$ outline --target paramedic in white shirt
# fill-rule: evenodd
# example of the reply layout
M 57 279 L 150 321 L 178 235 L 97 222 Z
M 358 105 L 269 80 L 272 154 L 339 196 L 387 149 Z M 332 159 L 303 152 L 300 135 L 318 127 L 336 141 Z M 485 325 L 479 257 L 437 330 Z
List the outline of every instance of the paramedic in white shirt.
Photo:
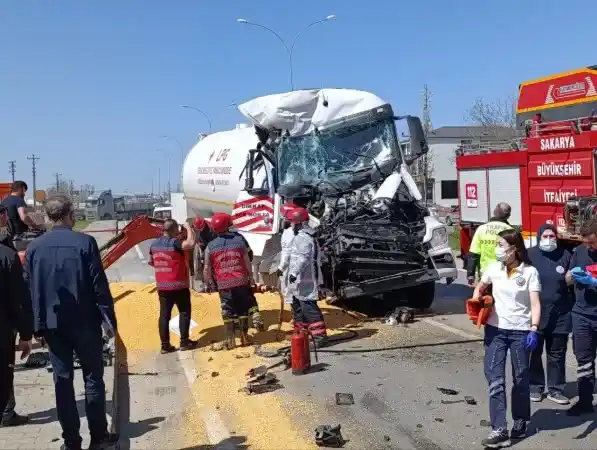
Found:
M 492 263 L 488 266 L 474 292 L 473 298 L 479 298 L 491 284 L 494 306 L 485 326 L 484 345 L 485 349 L 484 370 L 489 386 L 489 406 L 492 431 L 481 444 L 488 448 L 508 447 L 511 443 L 510 439 L 520 439 L 526 435 L 527 423 L 530 419 L 530 384 L 529 369 L 530 353 L 537 345 L 537 329 L 541 315 L 540 296 L 541 287 L 537 270 L 530 265 L 522 236 L 518 231 L 511 229 L 499 232 L 495 252 L 497 262 Z M 513 423 L 511 433 L 508 434 L 507 422 L 505 373 L 506 359 L 509 350 L 513 372 L 513 385 L 511 393 L 511 408 Z

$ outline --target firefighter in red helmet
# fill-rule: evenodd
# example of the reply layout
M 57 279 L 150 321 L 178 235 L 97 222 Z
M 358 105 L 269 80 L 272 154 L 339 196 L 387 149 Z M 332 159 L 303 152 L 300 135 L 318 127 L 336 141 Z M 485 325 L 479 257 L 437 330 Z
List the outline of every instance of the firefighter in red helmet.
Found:
M 230 215 L 223 213 L 216 213 L 211 220 L 211 227 L 217 236 L 208 243 L 205 252 L 204 279 L 209 291 L 215 285 L 219 293 L 221 303 L 222 315 L 226 332 L 225 345 L 227 349 L 235 348 L 235 330 L 240 328 L 241 342 L 243 346 L 249 344 L 248 329 L 249 311 L 256 302 L 252 288 L 254 282 L 249 255 L 249 248 L 245 239 L 240 234 L 229 231 L 232 224 Z
M 292 296 L 292 315 L 295 329 L 307 328 L 309 332 L 313 335 L 316 346 L 321 347 L 327 343 L 327 332 L 323 315 L 318 305 L 319 295 L 319 288 L 323 281 L 321 276 L 320 261 L 321 250 L 315 236 L 315 230 L 309 226 L 309 214 L 305 208 L 297 207 L 286 215 L 292 225 L 295 233 L 289 253 L 288 274 L 287 278 L 288 282 L 288 295 Z

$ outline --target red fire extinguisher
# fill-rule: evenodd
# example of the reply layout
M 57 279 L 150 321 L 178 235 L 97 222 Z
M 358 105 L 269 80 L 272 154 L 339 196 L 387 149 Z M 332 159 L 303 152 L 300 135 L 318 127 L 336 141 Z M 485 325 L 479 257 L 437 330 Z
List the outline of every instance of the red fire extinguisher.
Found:
M 291 340 L 291 366 L 293 375 L 298 375 L 306 373 L 311 367 L 309 341 L 309 335 L 313 340 L 313 337 L 309 331 L 305 329 L 297 329 L 293 334 Z M 317 362 L 317 353 L 315 356 Z

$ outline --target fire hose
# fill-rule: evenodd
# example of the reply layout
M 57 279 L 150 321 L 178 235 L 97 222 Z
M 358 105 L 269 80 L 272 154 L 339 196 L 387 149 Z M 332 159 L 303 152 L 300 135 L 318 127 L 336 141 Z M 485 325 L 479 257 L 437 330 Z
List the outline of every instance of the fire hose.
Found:
M 400 345 L 394 346 L 353 349 L 334 349 L 326 348 L 358 337 L 358 332 L 353 330 L 341 329 L 339 330 L 344 331 L 348 334 L 330 338 L 325 348 L 311 349 L 311 352 L 322 353 L 351 354 L 358 353 L 368 353 L 410 349 L 441 346 L 459 344 L 475 343 L 482 342 L 483 338 L 452 341 L 438 343 L 416 344 Z M 286 357 L 290 351 L 290 346 L 285 346 L 275 350 L 269 351 L 258 347 L 255 352 L 259 356 L 267 358 Z

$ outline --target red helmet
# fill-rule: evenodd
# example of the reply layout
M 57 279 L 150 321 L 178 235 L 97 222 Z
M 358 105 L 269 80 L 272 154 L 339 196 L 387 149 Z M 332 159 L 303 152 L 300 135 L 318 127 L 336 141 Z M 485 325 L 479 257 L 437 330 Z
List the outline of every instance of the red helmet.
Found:
M 228 230 L 228 229 L 232 224 L 232 220 L 230 215 L 225 213 L 215 213 L 211 219 L 211 226 L 213 230 L 217 233 L 222 233 Z
M 283 204 L 280 209 L 281 211 L 282 216 L 287 219 L 289 215 L 297 206 L 293 203 L 288 202 L 288 203 Z
M 206 220 L 199 216 L 194 219 L 193 226 L 196 231 L 201 231 L 205 228 L 206 224 Z
M 308 211 L 304 208 L 300 207 L 296 207 L 289 212 L 287 214 L 287 220 L 293 224 L 299 224 L 305 222 L 309 220 L 309 216 Z

